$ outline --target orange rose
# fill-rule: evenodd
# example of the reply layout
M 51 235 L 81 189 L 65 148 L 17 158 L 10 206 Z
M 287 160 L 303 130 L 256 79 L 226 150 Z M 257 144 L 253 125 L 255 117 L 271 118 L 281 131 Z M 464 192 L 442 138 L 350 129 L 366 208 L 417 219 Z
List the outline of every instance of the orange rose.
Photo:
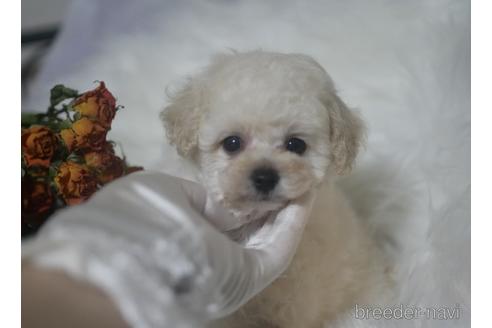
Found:
M 58 142 L 56 136 L 49 128 L 42 126 L 36 126 L 36 125 L 27 129 L 23 129 L 21 139 L 22 151 L 25 162 L 28 167 L 33 166 L 49 167 L 52 158 L 56 150 L 56 147 Z
M 90 197 L 97 189 L 97 180 L 86 165 L 80 164 L 70 161 L 61 164 L 58 170 L 58 172 L 54 180 L 59 193 L 67 205 L 73 205 L 81 203 Z
M 116 112 L 115 99 L 111 93 L 106 88 L 104 82 L 100 82 L 100 85 L 95 89 L 85 93 L 75 100 L 72 106 L 74 110 L 80 113 L 82 117 L 87 117 L 98 121 L 102 125 L 109 128 Z
M 85 162 L 88 166 L 96 171 L 97 178 L 101 184 L 107 183 L 123 175 L 125 171 L 125 166 L 124 161 L 115 155 L 111 146 L 108 143 L 109 147 L 105 147 L 104 151 L 93 152 L 89 152 L 84 155 Z
M 84 117 L 73 123 L 71 128 L 62 130 L 60 133 L 61 138 L 69 150 L 70 151 L 77 149 L 81 150 L 84 149 L 98 150 L 102 148 L 106 141 L 106 136 L 107 132 L 106 128 L 97 122 Z

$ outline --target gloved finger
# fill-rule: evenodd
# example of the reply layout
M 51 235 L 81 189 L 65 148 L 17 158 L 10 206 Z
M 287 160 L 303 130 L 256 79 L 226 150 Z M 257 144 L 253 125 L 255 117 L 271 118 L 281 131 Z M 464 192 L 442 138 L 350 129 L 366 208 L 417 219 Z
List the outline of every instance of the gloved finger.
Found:
M 183 179 L 181 182 L 184 191 L 188 197 L 190 203 L 199 213 L 203 213 L 204 211 L 207 199 L 207 193 L 204 187 L 198 183 L 193 181 Z
M 279 242 L 298 239 L 302 234 L 306 222 L 309 216 L 315 197 L 315 193 L 311 191 L 292 201 L 276 215 L 269 218 L 262 227 L 257 230 L 251 237 L 245 246 L 249 248 L 259 248 L 266 247 Z
M 270 272 L 274 275 L 286 269 L 292 258 L 295 253 L 311 211 L 315 198 L 315 193 L 311 191 L 297 199 L 292 201 L 274 217 L 268 219 L 268 221 L 253 235 L 245 246 L 248 249 L 261 250 L 260 257 L 266 270 Z
M 207 219 L 207 221 L 217 229 L 222 232 L 239 227 L 241 223 L 239 219 L 233 216 L 222 206 L 217 202 L 215 202 L 203 187 L 198 183 L 187 180 L 182 180 L 183 189 L 188 196 L 192 207 L 194 208 Z

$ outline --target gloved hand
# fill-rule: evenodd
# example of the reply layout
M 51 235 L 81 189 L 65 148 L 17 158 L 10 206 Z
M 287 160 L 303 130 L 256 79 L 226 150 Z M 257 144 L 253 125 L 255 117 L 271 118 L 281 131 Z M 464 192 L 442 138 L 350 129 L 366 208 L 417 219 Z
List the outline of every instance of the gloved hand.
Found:
M 113 182 L 100 190 L 85 204 L 62 210 L 49 221 L 34 238 L 23 245 L 23 258 L 43 267 L 62 269 L 74 277 L 90 282 L 105 291 L 113 300 L 128 323 L 136 327 L 198 327 L 208 320 L 224 316 L 237 309 L 269 284 L 286 269 L 296 249 L 313 202 L 312 192 L 291 203 L 252 235 L 245 247 L 233 242 L 209 224 L 203 216 L 208 216 L 217 228 L 226 230 L 230 224 L 227 212 L 211 202 L 203 188 L 194 183 L 159 173 L 146 171 L 133 174 Z

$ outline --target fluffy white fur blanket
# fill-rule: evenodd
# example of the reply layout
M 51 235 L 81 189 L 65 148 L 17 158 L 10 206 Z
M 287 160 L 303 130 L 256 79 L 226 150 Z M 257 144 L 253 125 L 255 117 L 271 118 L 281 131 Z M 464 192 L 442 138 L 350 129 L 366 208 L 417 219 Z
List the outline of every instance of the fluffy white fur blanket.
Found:
M 344 100 L 351 106 L 359 108 L 369 127 L 368 144 L 353 175 L 341 181 L 361 216 L 370 222 L 382 243 L 397 264 L 397 296 L 395 306 L 430 308 L 460 308 L 460 320 L 427 319 L 425 315 L 417 315 L 415 319 L 363 320 L 349 316 L 340 320 L 339 327 L 464 327 L 470 325 L 470 3 L 461 0 L 371 1 L 241 1 L 79 0 L 74 2 L 65 20 L 64 28 L 33 85 L 23 109 L 46 109 L 49 88 L 59 82 L 83 91 L 92 88 L 94 80 L 104 80 L 125 107 L 117 116 L 109 138 L 121 142 L 130 163 L 159 168 L 178 175 L 188 175 L 171 148 L 164 146 L 164 133 L 157 115 L 166 103 L 165 89 L 181 83 L 180 78 L 204 65 L 212 54 L 232 48 L 239 50 L 264 49 L 273 51 L 306 53 L 318 60 L 332 76 Z

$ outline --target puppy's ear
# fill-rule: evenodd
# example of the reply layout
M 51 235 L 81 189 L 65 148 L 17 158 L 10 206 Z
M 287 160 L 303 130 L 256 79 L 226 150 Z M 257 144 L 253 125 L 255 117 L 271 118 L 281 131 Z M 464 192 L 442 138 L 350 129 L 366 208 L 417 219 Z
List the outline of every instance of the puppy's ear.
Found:
M 325 103 L 329 113 L 329 120 L 330 154 L 331 164 L 334 168 L 337 174 L 343 175 L 350 172 L 354 161 L 364 137 L 365 133 L 365 128 L 363 122 L 356 113 L 352 112 L 338 96 L 333 93 Z
M 202 100 L 200 88 L 195 84 L 193 80 L 189 80 L 187 84 L 181 89 L 170 97 L 170 104 L 161 112 L 160 117 L 163 121 L 167 137 L 170 143 L 176 147 L 178 153 L 182 156 L 189 159 L 193 159 L 197 152 L 198 144 L 198 133 L 202 112 L 201 104 Z

